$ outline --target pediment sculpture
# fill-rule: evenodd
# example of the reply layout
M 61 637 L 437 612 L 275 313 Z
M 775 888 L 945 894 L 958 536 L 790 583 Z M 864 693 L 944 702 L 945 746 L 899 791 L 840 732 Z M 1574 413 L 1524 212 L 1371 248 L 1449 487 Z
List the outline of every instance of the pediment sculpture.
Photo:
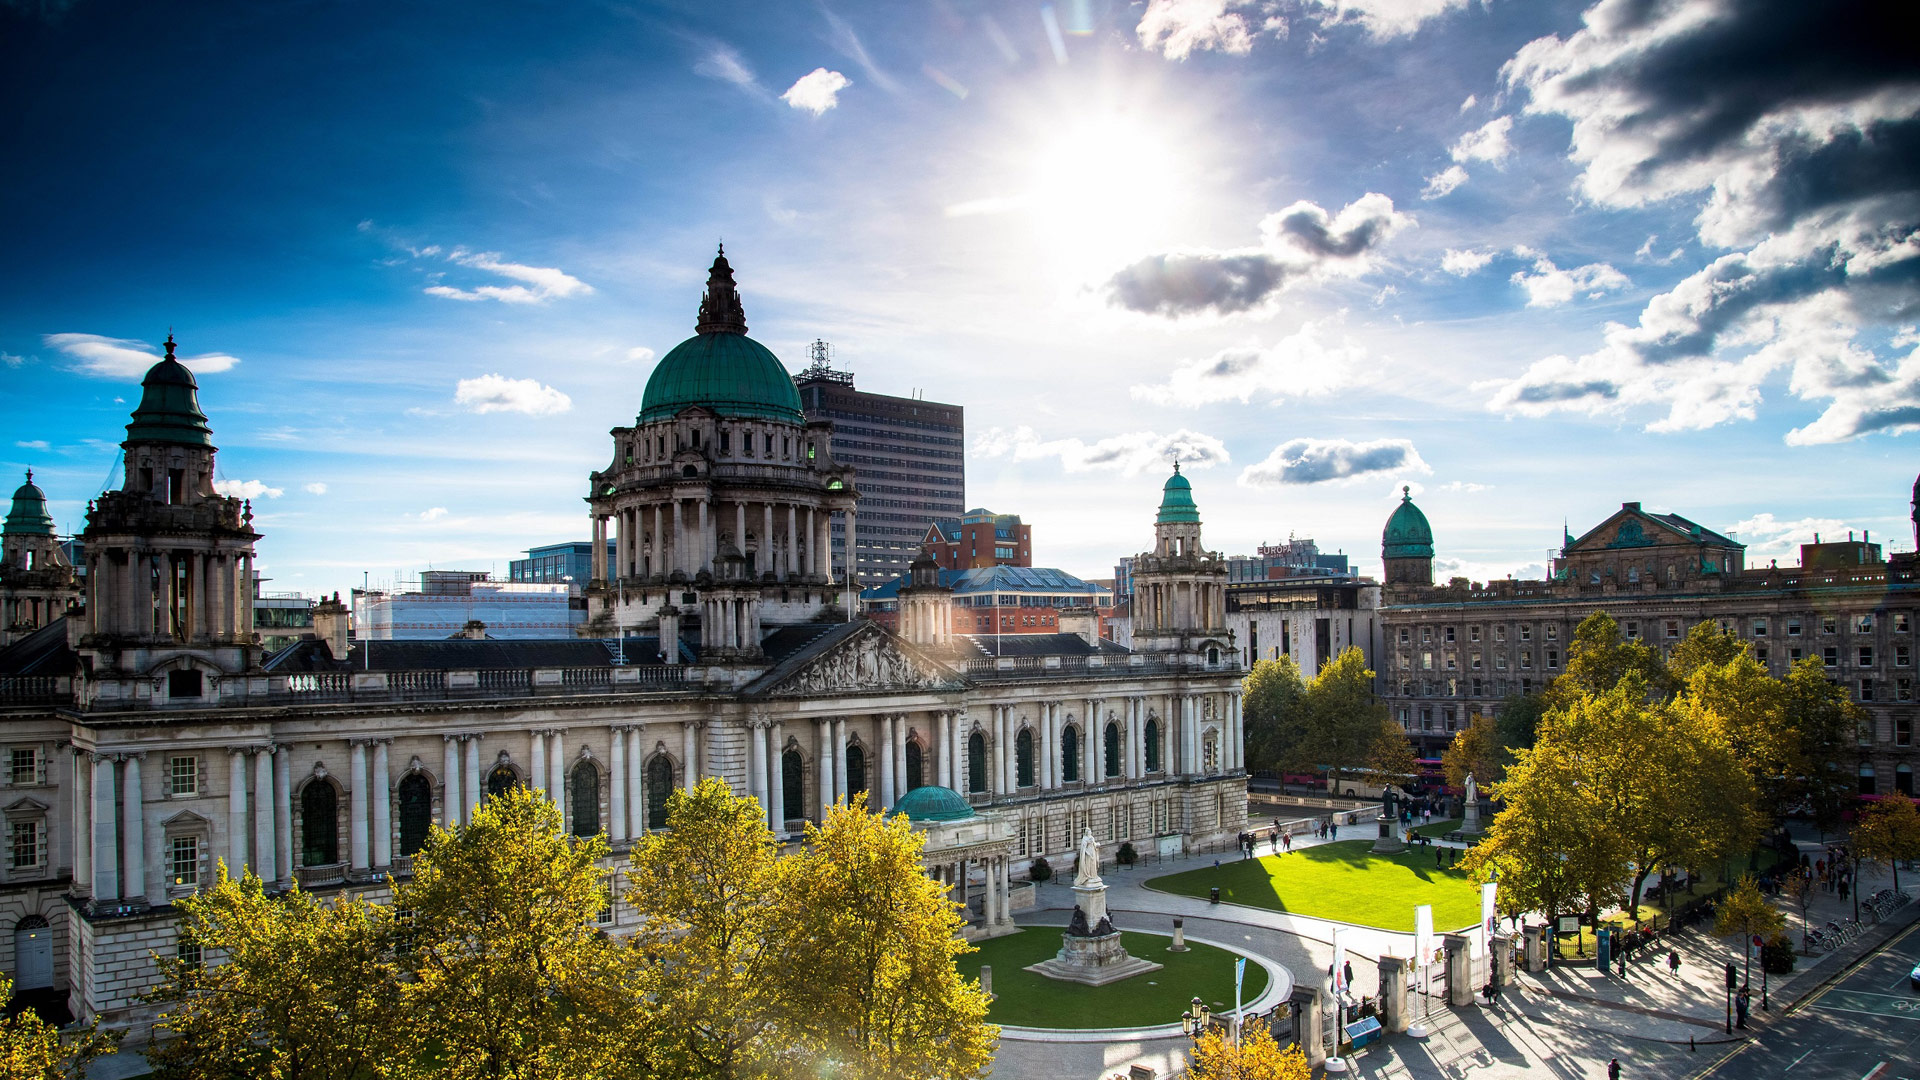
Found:
M 781 684 L 777 692 L 806 693 L 938 688 L 947 684 L 948 678 L 937 670 L 927 668 L 892 643 L 876 635 L 863 635 L 821 656 Z

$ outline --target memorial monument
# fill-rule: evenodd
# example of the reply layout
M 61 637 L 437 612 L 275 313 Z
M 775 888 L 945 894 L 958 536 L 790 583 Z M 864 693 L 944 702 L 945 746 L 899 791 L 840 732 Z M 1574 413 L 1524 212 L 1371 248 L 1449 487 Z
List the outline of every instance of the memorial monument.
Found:
M 1482 832 L 1480 828 L 1477 786 L 1474 776 L 1469 771 L 1464 780 L 1465 794 L 1461 832 L 1468 835 L 1476 835 Z
M 1106 887 L 1099 874 L 1099 845 L 1089 829 L 1080 840 L 1073 891 L 1077 900 L 1070 924 L 1063 935 L 1063 946 L 1055 957 L 1025 969 L 1052 978 L 1096 987 L 1162 968 L 1160 964 L 1129 956 L 1122 944 L 1121 935 L 1108 916 L 1105 897 Z
M 1399 806 L 1399 792 L 1389 784 L 1384 790 L 1383 802 L 1378 819 L 1378 836 L 1371 849 L 1375 853 L 1397 853 L 1405 850 L 1405 843 L 1400 833 Z

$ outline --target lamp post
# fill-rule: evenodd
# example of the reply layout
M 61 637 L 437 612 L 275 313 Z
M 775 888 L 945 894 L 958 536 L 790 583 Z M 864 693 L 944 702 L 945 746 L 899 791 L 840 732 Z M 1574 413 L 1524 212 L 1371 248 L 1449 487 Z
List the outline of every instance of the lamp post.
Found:
M 1183 1034 L 1197 1043 L 1209 1026 L 1211 1018 L 1211 1009 L 1202 1002 L 1200 997 L 1196 996 L 1191 999 L 1189 1010 L 1181 1014 L 1182 1028 Z

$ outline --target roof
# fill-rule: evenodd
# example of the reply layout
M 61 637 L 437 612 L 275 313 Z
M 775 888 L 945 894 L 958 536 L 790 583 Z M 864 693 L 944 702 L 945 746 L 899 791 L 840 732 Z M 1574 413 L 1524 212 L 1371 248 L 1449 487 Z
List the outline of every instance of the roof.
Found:
M 1390 516 L 1383 531 L 1382 550 L 1383 558 L 1434 558 L 1434 552 L 1432 531 L 1425 514 L 1411 501 L 1409 488 L 1403 486 L 1403 500 Z
M 1095 585 L 1059 569 L 997 565 L 960 570 L 940 569 L 938 586 L 954 590 L 955 596 L 987 592 L 1065 592 L 1086 593 L 1089 597 L 1112 590 Z M 910 579 L 904 575 L 862 592 L 862 599 L 881 600 L 894 598 Z
M 78 657 L 68 645 L 68 626 L 66 617 L 61 617 L 0 650 L 0 675 L 12 676 L 33 675 L 67 675 L 79 672 Z
M 11 507 L 5 519 L 3 531 L 9 535 L 34 535 L 51 536 L 54 532 L 54 522 L 47 509 L 47 502 L 44 492 L 32 482 L 32 470 L 26 471 L 26 481 L 14 492 Z
M 192 372 L 174 358 L 175 344 L 170 333 L 165 343 L 165 357 L 148 371 L 142 381 L 142 398 L 127 427 L 127 442 L 158 442 L 212 448 L 210 425 L 197 400 L 197 383 Z
M 977 655 L 991 657 L 1050 656 L 1128 655 L 1131 651 L 1107 639 L 1101 639 L 1098 645 L 1091 644 L 1078 634 L 1072 633 L 1046 634 L 958 635 Z
M 1740 543 L 1718 532 L 1706 528 L 1677 514 L 1656 514 L 1649 516 L 1699 540 L 1724 546 L 1745 547 Z
M 912 789 L 898 799 L 892 809 L 896 813 L 905 814 L 912 822 L 929 821 L 944 822 L 965 820 L 975 816 L 975 812 L 966 799 L 953 789 L 936 785 L 924 785 Z
M 355 642 L 347 660 L 336 660 L 324 641 L 305 640 L 292 644 L 264 662 L 268 670 L 290 672 L 345 670 L 399 671 L 404 670 L 457 670 L 601 667 L 614 666 L 615 653 L 607 641 L 583 638 L 508 640 L 455 638 L 440 640 L 381 640 Z M 657 655 L 657 639 L 626 639 L 628 661 Z
M 1163 486 L 1163 498 L 1155 524 L 1180 523 L 1200 523 L 1198 508 L 1192 498 L 1190 482 L 1180 473 L 1177 460 L 1172 474 Z
M 722 252 L 712 267 L 695 335 L 674 347 L 657 364 L 647 382 L 637 423 L 669 419 L 687 407 L 706 407 L 720 416 L 778 420 L 798 425 L 805 423 L 799 393 L 786 367 L 766 347 L 746 336 L 747 329 L 731 270 Z

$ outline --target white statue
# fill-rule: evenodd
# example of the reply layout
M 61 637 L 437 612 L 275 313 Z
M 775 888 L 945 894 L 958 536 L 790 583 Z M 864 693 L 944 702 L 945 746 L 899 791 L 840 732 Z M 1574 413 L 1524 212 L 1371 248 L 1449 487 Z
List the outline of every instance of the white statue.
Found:
M 1079 853 L 1075 881 L 1076 886 L 1096 885 L 1100 883 L 1099 871 L 1100 857 L 1099 844 L 1089 829 L 1085 831 L 1079 845 Z
M 1466 804 L 1477 805 L 1477 785 L 1473 775 L 1470 771 L 1466 776 L 1464 783 Z

